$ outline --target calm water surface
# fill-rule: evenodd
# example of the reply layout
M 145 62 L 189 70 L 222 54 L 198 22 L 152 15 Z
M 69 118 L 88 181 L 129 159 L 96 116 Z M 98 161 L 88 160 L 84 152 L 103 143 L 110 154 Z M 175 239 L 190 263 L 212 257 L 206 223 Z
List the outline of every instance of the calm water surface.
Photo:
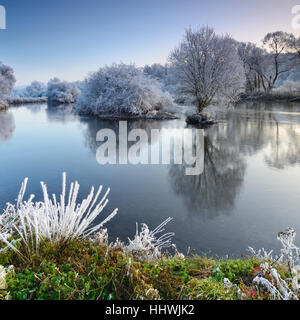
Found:
M 112 240 L 117 236 L 124 240 L 135 233 L 135 222 L 145 222 L 151 227 L 155 227 L 167 217 L 174 217 L 174 221 L 168 225 L 168 230 L 176 233 L 175 242 L 184 253 L 189 246 L 198 253 L 205 252 L 214 255 L 238 255 L 243 254 L 248 246 L 270 249 L 280 247 L 276 239 L 277 232 L 291 225 L 300 233 L 300 106 L 284 104 L 256 104 L 240 106 L 237 110 L 225 112 L 219 116 L 221 122 L 205 131 L 205 169 L 201 176 L 186 176 L 184 165 L 154 165 L 150 166 L 116 165 L 100 166 L 96 160 L 96 152 L 98 145 L 95 140 L 97 131 L 103 128 L 117 128 L 118 123 L 78 117 L 60 109 L 49 108 L 45 105 L 15 107 L 6 112 L 0 113 L 0 208 L 4 207 L 6 202 L 15 202 L 23 177 L 29 177 L 28 194 L 32 193 L 41 200 L 40 181 L 46 181 L 50 193 L 60 194 L 61 188 L 61 175 L 64 170 L 68 173 L 68 181 L 77 179 L 81 183 L 80 198 L 85 197 L 92 185 L 111 187 L 110 202 L 102 217 L 110 213 L 115 207 L 119 207 L 119 214 L 107 225 Z M 147 130 L 154 128 L 185 128 L 184 120 L 173 121 L 139 121 L 130 123 L 128 128 L 143 128 Z

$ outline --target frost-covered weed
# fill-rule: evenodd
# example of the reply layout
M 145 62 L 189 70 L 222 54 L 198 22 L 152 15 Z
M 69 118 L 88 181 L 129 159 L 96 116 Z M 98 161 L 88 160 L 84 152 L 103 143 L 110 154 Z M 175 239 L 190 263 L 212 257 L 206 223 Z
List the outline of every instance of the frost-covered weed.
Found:
M 262 249 L 256 252 L 252 247 L 247 248 L 254 257 L 261 261 L 260 269 L 261 273 L 254 278 L 253 283 L 263 288 L 269 292 L 271 299 L 278 300 L 298 300 L 299 287 L 297 270 L 295 268 L 295 264 L 300 262 L 300 249 L 295 244 L 295 240 L 296 234 L 295 230 L 291 228 L 288 228 L 284 231 L 279 233 L 277 238 L 281 243 L 283 247 L 280 252 L 280 256 L 272 257 L 272 251 L 268 252 L 266 250 Z M 277 265 L 287 265 L 291 278 L 283 279 L 274 266 Z
M 8 275 L 14 271 L 14 267 L 13 266 L 9 266 L 8 268 L 3 267 L 5 266 L 0 265 L 0 290 L 5 290 L 6 288 L 6 280 Z
M 43 193 L 43 201 L 39 202 L 33 202 L 34 194 L 26 201 L 23 200 L 25 193 L 28 179 L 25 179 L 21 188 L 16 205 L 8 204 L 0 220 L 2 228 L 0 231 L 0 239 L 9 247 L 16 251 L 19 251 L 14 245 L 14 240 L 10 241 L 10 237 L 16 235 L 25 246 L 29 254 L 38 250 L 41 240 L 47 239 L 52 243 L 61 244 L 75 238 L 87 238 L 102 228 L 104 224 L 111 220 L 117 213 L 119 209 L 116 209 L 104 220 L 100 223 L 95 224 L 96 219 L 106 206 L 108 202 L 108 196 L 110 189 L 107 190 L 100 200 L 99 200 L 103 187 L 101 186 L 96 193 L 93 186 L 90 193 L 80 204 L 77 201 L 79 189 L 79 185 L 77 181 L 71 184 L 68 196 L 66 194 L 66 175 L 64 172 L 63 176 L 62 193 L 58 202 L 55 194 L 50 200 L 46 185 L 41 181 Z
M 156 260 L 161 256 L 163 248 L 171 247 L 172 245 L 171 239 L 174 235 L 174 233 L 166 233 L 157 238 L 157 235 L 165 231 L 164 227 L 172 220 L 172 218 L 168 218 L 156 228 L 152 232 L 146 224 L 142 224 L 140 232 L 139 230 L 138 223 L 136 227 L 136 234 L 133 240 L 129 239 L 129 244 L 124 247 L 125 253 L 131 253 L 137 260 L 148 261 Z
M 283 279 L 278 272 L 272 265 L 267 262 L 263 262 L 260 267 L 263 274 L 256 276 L 253 280 L 253 284 L 257 285 L 261 288 L 268 291 L 272 300 L 298 300 L 297 294 L 297 290 L 295 291 L 289 287 L 289 279 Z
M 107 229 L 100 229 L 99 231 L 95 233 L 91 239 L 96 245 L 108 245 L 108 233 Z
M 172 220 L 172 218 L 168 218 L 152 231 L 149 228 L 145 223 L 141 224 L 141 231 L 136 223 L 136 233 L 133 239 L 128 238 L 128 243 L 124 243 L 117 238 L 116 241 L 109 243 L 107 229 L 101 229 L 90 238 L 97 245 L 108 245 L 108 251 L 113 249 L 118 248 L 124 251 L 125 253 L 133 255 L 134 259 L 140 261 L 154 261 L 158 259 L 162 256 L 162 249 L 172 247 L 175 253 L 174 257 L 180 258 L 184 258 L 184 255 L 179 252 L 174 244 L 172 244 L 171 239 L 175 234 L 171 232 L 159 235 L 165 231 L 164 227 Z

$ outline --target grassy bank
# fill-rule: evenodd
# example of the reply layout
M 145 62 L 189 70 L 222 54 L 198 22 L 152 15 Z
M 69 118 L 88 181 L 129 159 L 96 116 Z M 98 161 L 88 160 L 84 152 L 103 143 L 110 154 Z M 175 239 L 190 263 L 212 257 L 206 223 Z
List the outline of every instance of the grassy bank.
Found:
M 254 258 L 231 260 L 224 259 L 214 260 L 198 256 L 184 257 L 171 257 L 163 256 L 155 262 L 144 262 L 136 260 L 134 255 L 126 254 L 121 247 L 110 248 L 105 245 L 98 245 L 91 241 L 85 240 L 74 240 L 63 246 L 54 245 L 45 240 L 41 243 L 38 253 L 32 255 L 30 259 L 25 259 L 14 251 L 10 249 L 0 254 L 0 265 L 7 267 L 13 265 L 13 269 L 7 271 L 5 288 L 0 289 L 0 299 L 56 299 L 72 300 L 109 299 L 170 299 L 174 300 L 189 299 L 212 300 L 237 300 L 241 299 L 260 300 L 269 298 L 270 295 L 252 284 L 254 278 L 260 270 L 260 262 Z M 290 276 L 283 267 L 279 272 L 283 278 Z M 18 249 L 26 256 L 26 249 L 19 244 Z M 229 286 L 226 279 L 231 280 Z

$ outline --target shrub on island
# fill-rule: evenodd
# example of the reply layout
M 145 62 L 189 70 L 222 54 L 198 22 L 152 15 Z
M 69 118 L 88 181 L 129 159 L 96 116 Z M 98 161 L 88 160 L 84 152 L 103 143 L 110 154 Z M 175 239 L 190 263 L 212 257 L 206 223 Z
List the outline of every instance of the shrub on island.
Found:
M 86 79 L 82 87 L 81 95 L 79 97 L 76 106 L 77 111 L 81 114 L 97 116 L 103 114 L 116 114 L 139 115 L 145 115 L 150 112 L 160 110 L 164 107 L 173 103 L 172 98 L 169 93 L 163 92 L 161 85 L 156 79 L 151 78 L 143 73 L 144 72 L 133 65 L 119 64 L 112 64 L 114 65 L 104 67 L 93 73 Z
M 75 103 L 80 93 L 80 92 L 76 85 L 72 83 L 69 83 L 65 81 L 61 81 L 57 78 L 54 78 L 48 82 L 47 95 L 49 103 L 57 105 L 58 104 L 70 104 Z

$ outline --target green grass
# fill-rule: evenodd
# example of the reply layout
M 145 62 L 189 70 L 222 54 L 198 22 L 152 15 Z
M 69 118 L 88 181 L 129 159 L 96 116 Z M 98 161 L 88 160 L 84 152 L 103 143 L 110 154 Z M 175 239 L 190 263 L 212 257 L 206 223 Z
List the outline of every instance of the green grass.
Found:
M 182 299 L 229 300 L 240 299 L 236 289 L 224 289 L 224 278 L 228 278 L 243 293 L 245 299 L 263 299 L 268 298 L 259 294 L 251 284 L 256 270 L 259 266 L 259 262 L 254 259 L 217 260 L 196 256 L 186 257 L 185 259 L 164 257 L 158 261 L 152 263 L 135 261 L 133 257 L 124 253 L 120 247 L 108 251 L 106 246 L 95 246 L 92 241 L 75 240 L 62 247 L 51 245 L 48 241 L 43 241 L 38 253 L 32 256 L 28 261 L 23 259 L 17 254 L 10 250 L 0 254 L 0 264 L 6 267 L 14 265 L 14 272 L 7 276 L 7 288 L 0 291 L 0 299 L 31 300 L 69 300 L 122 299 L 126 300 L 137 299 L 163 299 L 178 300 Z

